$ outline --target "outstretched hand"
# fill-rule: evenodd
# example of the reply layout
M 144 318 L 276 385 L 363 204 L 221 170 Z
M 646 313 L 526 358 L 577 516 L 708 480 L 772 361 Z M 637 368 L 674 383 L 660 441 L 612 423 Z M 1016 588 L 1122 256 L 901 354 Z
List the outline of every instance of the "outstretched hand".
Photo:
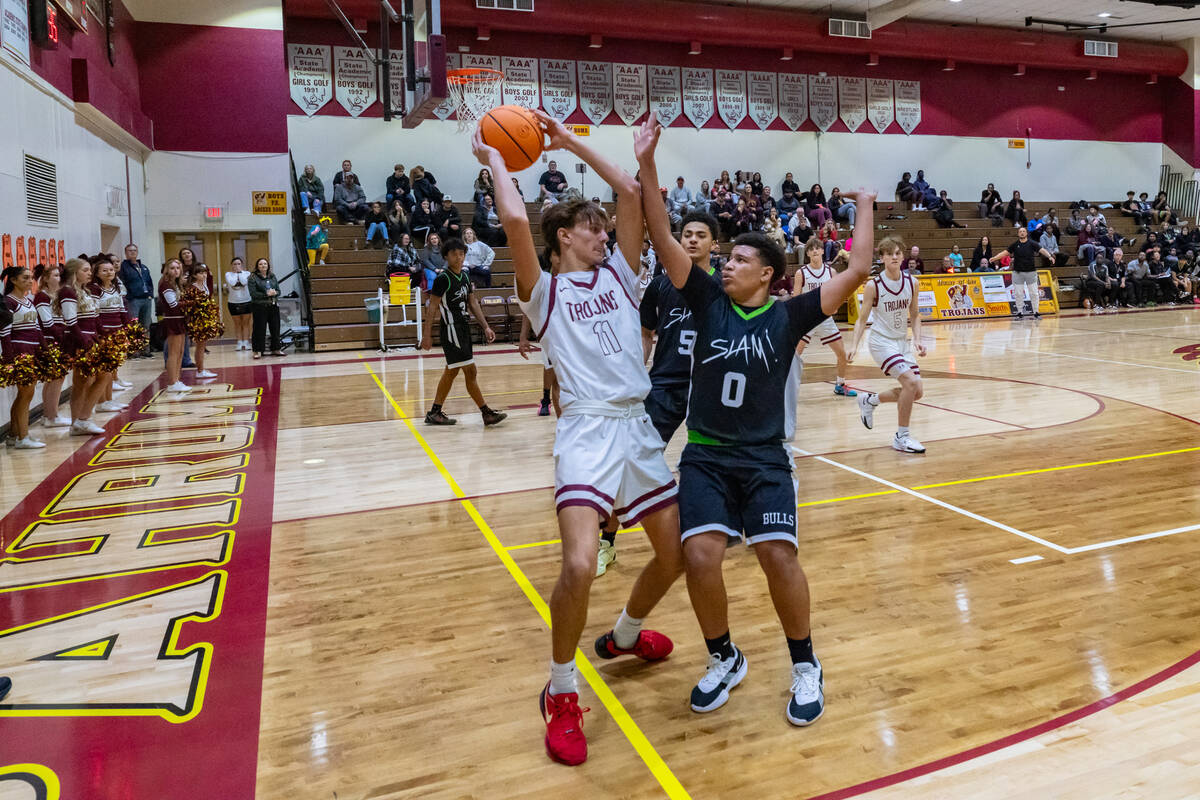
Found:
M 878 195 L 877 191 L 867 189 L 860 187 L 858 189 L 846 192 L 842 192 L 843 197 L 855 200 L 857 204 L 868 203 L 873 203 L 876 199 Z
M 634 152 L 640 165 L 652 160 L 661 134 L 662 128 L 658 121 L 656 112 L 651 112 L 644 122 L 636 129 L 634 137 Z
M 481 128 L 477 125 L 473 134 L 471 142 L 472 146 L 472 152 L 482 165 L 491 167 L 491 157 L 499 154 L 497 150 L 484 142 L 482 138 Z
M 545 150 L 566 149 L 575 135 L 566 128 L 560 121 L 537 109 L 530 109 L 541 125 L 544 133 L 550 140 Z

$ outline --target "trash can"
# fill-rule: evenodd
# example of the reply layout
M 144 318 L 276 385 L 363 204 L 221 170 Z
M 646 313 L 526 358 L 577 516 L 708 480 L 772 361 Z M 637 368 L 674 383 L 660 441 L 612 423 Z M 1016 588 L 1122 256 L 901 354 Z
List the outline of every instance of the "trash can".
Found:
M 367 314 L 367 322 L 375 324 L 380 323 L 380 302 L 378 297 L 368 297 L 363 299 Z

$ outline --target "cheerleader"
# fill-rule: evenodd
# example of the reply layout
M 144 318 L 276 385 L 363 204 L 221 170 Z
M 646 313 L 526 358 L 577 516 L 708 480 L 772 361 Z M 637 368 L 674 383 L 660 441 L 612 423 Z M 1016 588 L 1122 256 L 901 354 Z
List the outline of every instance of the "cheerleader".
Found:
M 180 259 L 172 258 L 164 265 L 162 277 L 158 286 L 158 294 L 156 303 L 164 338 L 164 349 L 167 353 L 166 368 L 169 392 L 188 392 L 191 388 L 180 380 L 184 352 L 185 318 L 181 302 L 182 286 L 181 277 L 182 265 Z
M 94 362 L 98 371 L 95 398 L 99 403 L 95 409 L 104 412 L 117 412 L 128 408 L 128 404 L 115 401 L 112 397 L 114 383 L 117 379 L 117 371 L 127 356 L 128 344 L 124 334 L 125 328 L 130 321 L 116 279 L 116 269 L 109 256 L 99 255 L 92 259 L 94 281 L 88 288 L 97 299 L 98 313 L 98 332 Z
M 86 289 L 92 278 L 92 266 L 87 260 L 71 259 L 64 265 L 61 283 L 53 308 L 63 320 L 63 338 L 64 348 L 73 365 L 73 375 L 71 399 L 72 424 L 70 430 L 71 435 L 86 436 L 104 434 L 105 430 L 90 419 L 95 401 L 96 370 L 93 363 L 98 317 L 98 309 L 95 298 Z
M 48 428 L 69 427 L 72 419 L 59 413 L 59 402 L 65 377 L 70 370 L 70 360 L 62 349 L 64 326 L 62 316 L 54 307 L 54 300 L 61 285 L 62 269 L 61 265 L 44 266 L 39 264 L 33 273 L 39 287 L 34 299 L 43 333 L 43 341 L 37 355 L 39 374 L 44 382 L 42 394 L 43 425 Z
M 216 373 L 206 370 L 204 364 L 207 341 L 215 339 L 222 335 L 224 330 L 220 315 L 219 306 L 213 298 L 209 286 L 211 278 L 208 267 L 203 263 L 194 263 L 187 271 L 186 285 L 182 295 L 182 303 L 184 311 L 186 331 L 194 345 L 194 359 L 197 369 L 196 378 L 201 379 L 217 378 Z
M 29 269 L 22 267 L 10 267 L 3 271 L 3 302 L 8 320 L 0 332 L 0 344 L 6 364 L 6 385 L 15 386 L 17 393 L 10 410 L 10 427 L 13 447 L 22 450 L 42 449 L 46 443 L 32 438 L 29 431 L 29 408 L 38 382 L 35 355 L 42 341 L 42 331 L 33 297 L 33 276 Z

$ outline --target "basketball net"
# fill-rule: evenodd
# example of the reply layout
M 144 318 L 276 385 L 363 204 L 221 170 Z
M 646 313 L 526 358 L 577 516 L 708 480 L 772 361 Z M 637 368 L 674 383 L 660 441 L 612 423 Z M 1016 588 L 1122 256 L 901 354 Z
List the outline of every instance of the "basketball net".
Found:
M 449 98 L 457 113 L 457 130 L 461 133 L 473 128 L 487 111 L 501 104 L 504 75 L 501 71 L 484 68 L 465 68 L 448 71 L 447 76 L 447 87 Z

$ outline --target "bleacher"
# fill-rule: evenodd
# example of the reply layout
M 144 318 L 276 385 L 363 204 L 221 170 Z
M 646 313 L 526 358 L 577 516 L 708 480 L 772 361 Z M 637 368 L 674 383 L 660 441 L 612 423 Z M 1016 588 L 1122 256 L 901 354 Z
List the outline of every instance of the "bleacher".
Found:
M 364 226 L 333 224 L 329 231 L 330 252 L 325 265 L 314 265 L 311 271 L 316 349 L 321 350 L 361 349 L 378 346 L 378 325 L 368 322 L 363 298 L 373 297 L 378 288 L 386 286 L 385 267 L 388 251 L 366 247 Z M 994 228 L 989 220 L 977 217 L 976 203 L 958 200 L 957 209 L 966 215 L 955 218 L 967 228 L 940 229 L 928 212 L 912 212 L 903 203 L 880 200 L 876 214 L 876 240 L 892 233 L 902 237 L 907 247 L 918 245 L 928 272 L 938 271 L 943 257 L 957 243 L 967 264 L 980 235 L 990 236 L 994 252 L 1002 249 L 1016 239 L 1011 222 Z M 509 335 L 514 342 L 519 335 L 520 313 L 513 298 L 514 275 L 510 248 L 500 247 L 492 267 L 492 290 L 482 290 L 478 296 L 500 298 L 484 305 L 485 314 L 496 319 L 495 327 L 499 341 Z M 1075 262 L 1075 237 L 1063 234 L 1060 248 L 1070 256 L 1066 266 L 1052 270 L 1060 286 L 1060 304 L 1071 308 L 1079 303 L 1077 288 L 1082 267 Z M 1070 201 L 1056 202 L 1026 202 L 1026 210 L 1031 219 L 1054 207 L 1062 226 L 1070 216 Z M 1131 218 L 1122 216 L 1116 208 L 1104 209 L 1108 222 L 1125 236 L 1142 241 Z M 390 345 L 413 345 L 418 334 L 412 326 L 386 328 L 387 340 Z M 527 203 L 535 245 L 542 247 L 539 203 Z M 472 201 L 455 203 L 465 226 L 469 225 L 475 209 Z M 788 254 L 789 269 L 798 265 L 798 254 Z M 728 255 L 730 243 L 722 243 L 721 251 Z M 1127 255 L 1136 252 L 1136 247 L 1126 247 Z M 902 215 L 905 219 L 888 219 L 888 215 Z M 315 217 L 309 216 L 309 225 L 315 223 Z

